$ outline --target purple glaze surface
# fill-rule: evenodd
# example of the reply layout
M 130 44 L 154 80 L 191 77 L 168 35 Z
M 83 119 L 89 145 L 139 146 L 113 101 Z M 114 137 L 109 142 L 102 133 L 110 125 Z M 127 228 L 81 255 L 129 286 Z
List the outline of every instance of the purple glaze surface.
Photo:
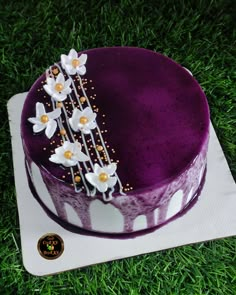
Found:
M 208 135 L 209 123 L 209 111 L 205 95 L 194 78 L 189 75 L 187 71 L 167 57 L 151 51 L 143 49 L 123 47 L 88 49 L 87 74 L 83 77 L 93 81 L 87 91 L 89 95 L 95 93 L 96 97 L 95 103 L 100 110 L 97 121 L 100 127 L 103 119 L 101 114 L 105 114 L 105 127 L 108 131 L 104 136 L 109 145 L 116 150 L 115 159 L 119 159 L 118 174 L 123 183 L 128 183 L 136 190 L 144 189 L 162 184 L 176 177 L 185 170 L 200 151 Z M 58 165 L 48 161 L 51 147 L 45 134 L 37 134 L 32 136 L 32 124 L 26 120 L 30 117 L 35 116 L 35 102 L 50 102 L 50 97 L 43 91 L 38 91 L 42 86 L 45 79 L 44 75 L 36 81 L 31 89 L 25 103 L 22 115 L 22 136 L 24 143 L 24 147 L 32 161 L 48 170 L 53 175 L 60 179 L 65 169 L 58 169 Z M 47 146 L 46 152 L 42 149 Z M 48 107 L 48 111 L 52 109 Z

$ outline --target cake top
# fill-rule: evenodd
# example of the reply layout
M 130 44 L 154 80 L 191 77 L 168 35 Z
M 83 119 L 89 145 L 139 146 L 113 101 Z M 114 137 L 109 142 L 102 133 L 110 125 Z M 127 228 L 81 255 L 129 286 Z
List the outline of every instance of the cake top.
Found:
M 195 79 L 183 68 L 170 59 L 160 54 L 144 49 L 128 47 L 94 48 L 78 54 L 73 51 L 68 55 L 62 55 L 61 62 L 54 65 L 34 83 L 27 96 L 22 113 L 22 136 L 26 154 L 38 165 L 45 169 L 57 178 L 80 190 L 86 191 L 85 182 L 91 194 L 108 192 L 129 193 L 162 185 L 182 173 L 193 161 L 197 156 L 209 132 L 209 111 L 206 97 Z M 112 195 L 104 197 L 108 200 Z

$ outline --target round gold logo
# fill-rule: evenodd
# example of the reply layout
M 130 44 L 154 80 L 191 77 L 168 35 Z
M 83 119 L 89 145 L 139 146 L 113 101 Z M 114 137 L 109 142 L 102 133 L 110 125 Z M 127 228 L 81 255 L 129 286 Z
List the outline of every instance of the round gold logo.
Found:
M 64 243 L 62 239 L 59 235 L 52 233 L 48 233 L 40 238 L 38 242 L 38 247 L 37 247 L 40 254 L 43 258 L 50 260 L 56 259 L 61 256 L 64 250 Z

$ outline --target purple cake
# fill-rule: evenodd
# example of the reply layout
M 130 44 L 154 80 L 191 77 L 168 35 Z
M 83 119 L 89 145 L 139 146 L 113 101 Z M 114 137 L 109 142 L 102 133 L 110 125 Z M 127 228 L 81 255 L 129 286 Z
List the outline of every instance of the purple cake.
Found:
M 29 184 L 33 194 L 49 215 L 67 229 L 91 234 L 118 235 L 142 233 L 155 229 L 178 217 L 189 209 L 196 200 L 204 183 L 207 150 L 209 137 L 209 110 L 206 98 L 197 81 L 182 67 L 163 55 L 145 49 L 128 47 L 114 47 L 93 49 L 78 53 L 72 49 L 68 55 L 62 55 L 60 62 L 53 65 L 34 83 L 27 96 L 22 112 L 21 131 Z

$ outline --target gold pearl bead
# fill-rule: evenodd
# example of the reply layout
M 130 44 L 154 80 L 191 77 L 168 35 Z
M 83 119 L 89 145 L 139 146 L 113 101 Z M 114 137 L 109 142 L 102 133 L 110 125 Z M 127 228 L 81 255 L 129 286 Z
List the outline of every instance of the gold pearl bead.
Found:
M 81 98 L 80 96 L 80 102 L 82 103 L 86 101 L 86 99 L 83 95 Z
M 81 177 L 79 176 L 75 176 L 74 180 L 77 184 L 78 183 L 81 181 Z
M 62 91 L 64 87 L 63 84 L 59 83 L 56 83 L 55 85 L 55 89 L 57 92 L 61 92 Z
M 47 123 L 49 120 L 48 116 L 46 115 L 42 115 L 40 119 L 42 123 Z
M 84 124 L 88 123 L 88 118 L 84 116 L 82 116 L 79 121 L 80 123 L 84 125 Z
M 61 129 L 60 132 L 61 135 L 66 135 L 66 130 L 65 129 Z
M 61 102 L 57 102 L 56 107 L 58 108 L 62 108 L 63 107 L 63 103 Z
M 79 66 L 80 63 L 78 59 L 73 59 L 72 61 L 72 65 L 75 69 L 78 65 Z
M 69 151 L 65 151 L 64 153 L 64 157 L 67 159 L 71 159 L 73 155 L 73 153 L 72 152 L 68 150 Z
M 100 173 L 99 176 L 99 180 L 102 182 L 106 182 L 108 179 L 108 175 L 107 174 L 103 172 L 104 173 Z
M 104 148 L 100 145 L 97 146 L 97 151 L 101 152 L 103 149 Z

